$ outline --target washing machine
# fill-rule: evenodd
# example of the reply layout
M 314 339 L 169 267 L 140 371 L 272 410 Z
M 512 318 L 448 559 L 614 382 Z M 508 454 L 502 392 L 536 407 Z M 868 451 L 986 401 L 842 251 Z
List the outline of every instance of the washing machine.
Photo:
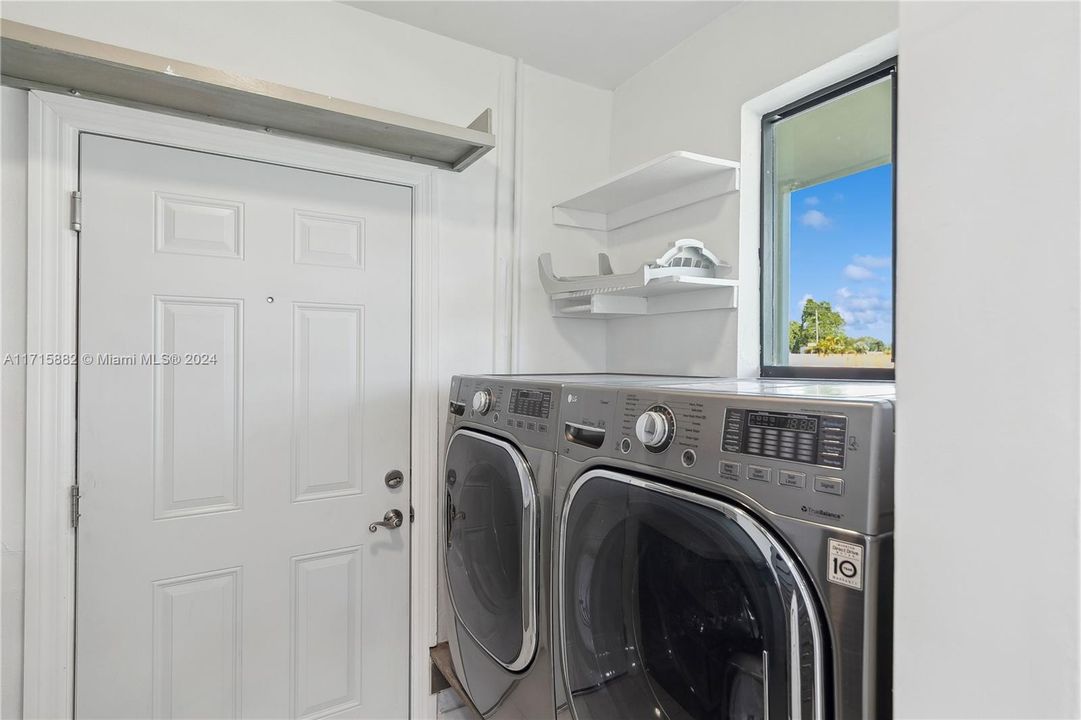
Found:
M 452 379 L 443 482 L 443 585 L 450 607 L 447 635 L 456 672 L 476 709 L 489 718 L 541 718 L 553 715 L 554 696 L 548 613 L 552 492 L 561 385 L 556 383 L 495 377 L 469 376 Z
M 597 422 L 563 424 L 559 419 L 562 389 L 568 382 L 624 387 L 645 384 L 686 383 L 689 378 L 592 374 L 584 375 L 505 375 L 455 376 L 451 384 L 442 490 L 442 533 L 440 595 L 450 612 L 441 612 L 442 633 L 448 638 L 455 670 L 476 708 L 488 718 L 552 718 L 558 692 L 553 679 L 550 612 L 551 582 L 552 498 L 557 441 L 561 433 L 568 433 L 579 442 L 591 443 Z
M 802 720 L 862 720 L 891 718 L 893 386 L 889 384 L 744 380 L 631 387 L 568 385 L 563 388 L 554 506 L 553 674 L 559 686 L 556 715 L 581 720 L 641 719 Z

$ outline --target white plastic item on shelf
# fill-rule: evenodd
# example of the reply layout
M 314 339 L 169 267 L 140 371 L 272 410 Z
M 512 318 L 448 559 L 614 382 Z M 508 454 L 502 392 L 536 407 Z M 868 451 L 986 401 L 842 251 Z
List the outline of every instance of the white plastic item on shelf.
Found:
M 540 255 L 538 259 L 541 281 L 546 292 L 550 295 L 567 297 L 566 293 L 583 294 L 594 294 L 642 288 L 658 278 L 672 277 L 721 278 L 731 272 L 731 265 L 718 259 L 696 239 L 682 239 L 674 242 L 672 247 L 653 263 L 645 263 L 632 272 L 614 275 L 609 256 L 605 253 L 598 253 L 598 275 L 588 276 L 558 276 L 553 272 L 550 252 Z
M 673 243 L 673 247 L 653 263 L 646 263 L 630 273 L 614 274 L 607 253 L 598 253 L 599 274 L 590 276 L 558 276 L 553 272 L 550 253 L 541 254 L 538 260 L 542 285 L 551 298 L 553 315 L 557 317 L 580 317 L 600 319 L 712 309 L 730 309 L 736 306 L 737 280 L 725 277 L 731 270 L 731 266 L 717 258 L 697 240 L 683 239 Z

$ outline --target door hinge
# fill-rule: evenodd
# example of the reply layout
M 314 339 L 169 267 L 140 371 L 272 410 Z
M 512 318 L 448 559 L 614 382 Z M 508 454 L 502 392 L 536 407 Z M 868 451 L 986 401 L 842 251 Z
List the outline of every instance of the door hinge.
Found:
M 80 191 L 73 191 L 71 194 L 71 206 L 70 210 L 71 220 L 71 229 L 79 233 L 82 229 L 82 196 Z
M 415 521 L 415 513 L 414 509 L 412 505 L 410 505 L 409 512 L 409 522 L 412 523 Z
M 72 528 L 77 529 L 79 523 L 80 513 L 80 494 L 78 485 L 72 485 L 70 489 L 71 513 L 71 524 Z

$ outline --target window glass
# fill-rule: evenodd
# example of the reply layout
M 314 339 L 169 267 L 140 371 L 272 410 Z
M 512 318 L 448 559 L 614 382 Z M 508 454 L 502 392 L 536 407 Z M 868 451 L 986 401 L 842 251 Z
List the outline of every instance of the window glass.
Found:
M 895 69 L 891 65 L 767 117 L 764 122 L 763 249 L 763 369 L 765 375 L 890 377 L 894 366 L 894 157 Z

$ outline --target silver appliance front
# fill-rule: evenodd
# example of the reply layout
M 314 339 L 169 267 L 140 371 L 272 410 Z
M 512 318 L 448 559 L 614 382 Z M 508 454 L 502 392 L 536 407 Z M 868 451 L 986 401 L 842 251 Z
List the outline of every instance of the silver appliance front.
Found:
M 448 444 L 446 463 L 445 534 L 445 569 L 450 600 L 458 625 L 483 652 L 509 672 L 520 672 L 531 664 L 537 648 L 538 622 L 538 589 L 537 566 L 539 534 L 538 499 L 534 479 L 525 458 L 511 443 L 493 436 L 465 429 L 456 431 Z
M 761 720 L 765 718 L 824 720 L 825 638 L 810 580 L 776 536 L 745 510 L 725 500 L 609 469 L 586 471 L 569 489 L 560 519 L 557 576 L 562 678 L 571 712 L 577 720 L 619 718 Z

